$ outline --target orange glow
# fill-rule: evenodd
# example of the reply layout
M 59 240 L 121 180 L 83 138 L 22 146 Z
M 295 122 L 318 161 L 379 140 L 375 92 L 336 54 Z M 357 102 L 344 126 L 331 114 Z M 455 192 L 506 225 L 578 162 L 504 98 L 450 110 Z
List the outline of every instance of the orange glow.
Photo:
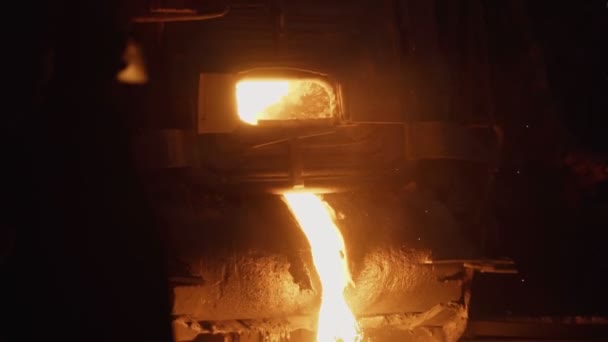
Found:
M 252 125 L 257 125 L 259 120 L 301 120 L 330 118 L 335 108 L 333 90 L 322 82 L 312 79 L 245 79 L 236 84 L 236 95 L 238 114 L 242 121 Z
M 241 120 L 252 125 L 256 125 L 259 117 L 263 114 L 265 109 L 271 105 L 278 102 L 289 93 L 289 81 L 269 81 L 243 81 L 238 83 L 236 87 L 238 111 Z
M 348 269 L 347 258 L 344 240 L 339 230 L 332 220 L 333 212 L 330 206 L 316 195 L 311 193 L 300 192 L 283 194 L 285 199 L 292 213 L 295 217 L 310 243 L 313 261 L 321 282 L 322 287 L 321 304 L 318 317 L 317 342 L 341 341 L 346 342 L 360 341 L 360 337 L 358 324 L 344 297 L 344 290 L 351 281 L 350 273 Z

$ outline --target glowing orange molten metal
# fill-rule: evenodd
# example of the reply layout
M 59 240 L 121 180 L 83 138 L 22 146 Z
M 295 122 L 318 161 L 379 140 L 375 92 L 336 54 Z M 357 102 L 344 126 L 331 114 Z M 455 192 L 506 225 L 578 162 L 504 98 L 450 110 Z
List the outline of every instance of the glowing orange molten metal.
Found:
M 299 79 L 247 79 L 239 81 L 236 85 L 236 95 L 238 115 L 242 121 L 251 125 L 256 125 L 261 121 L 271 121 L 308 120 L 327 119 L 332 117 L 335 106 L 335 95 L 332 89 L 328 84 L 317 80 Z
M 259 118 L 269 106 L 278 102 L 283 98 L 289 94 L 289 81 L 265 80 L 263 81 L 242 81 L 237 84 L 236 93 L 239 117 L 245 122 L 253 125 L 257 124 Z
M 319 275 L 322 287 L 321 303 L 318 320 L 317 341 L 322 342 L 336 341 L 351 342 L 359 340 L 359 326 L 345 299 L 343 293 L 351 278 L 347 263 L 346 251 L 343 237 L 333 221 L 331 208 L 313 193 L 287 193 L 284 197 L 290 209 L 310 243 L 314 264 Z

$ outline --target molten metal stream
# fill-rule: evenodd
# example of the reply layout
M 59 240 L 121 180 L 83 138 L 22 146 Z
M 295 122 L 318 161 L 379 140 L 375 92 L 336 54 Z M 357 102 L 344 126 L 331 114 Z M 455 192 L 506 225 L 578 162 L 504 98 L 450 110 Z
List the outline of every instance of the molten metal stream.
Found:
M 345 300 L 343 292 L 351 280 L 350 273 L 348 269 L 345 245 L 342 235 L 332 219 L 332 208 L 313 193 L 286 193 L 284 197 L 290 209 L 310 243 L 313 261 L 321 282 L 322 287 L 321 304 L 318 319 L 317 342 L 326 342 L 335 341 L 352 342 L 360 340 L 358 323 Z

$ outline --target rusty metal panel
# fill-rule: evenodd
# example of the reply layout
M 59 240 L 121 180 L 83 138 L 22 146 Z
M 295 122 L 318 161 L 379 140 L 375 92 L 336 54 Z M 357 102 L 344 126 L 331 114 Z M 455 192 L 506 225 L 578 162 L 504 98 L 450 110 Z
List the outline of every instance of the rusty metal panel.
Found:
M 247 2 L 232 3 L 230 12 L 222 18 L 200 22 L 173 25 L 166 27 L 167 41 L 172 50 L 188 51 L 206 58 L 200 63 L 216 63 L 235 71 L 252 67 L 271 66 L 288 66 L 317 69 L 323 71 L 343 68 L 359 58 L 369 42 L 361 34 L 375 28 L 371 23 L 382 13 L 381 7 L 371 1 L 362 3 L 341 1 L 322 2 L 286 1 Z
M 303 315 L 314 315 L 320 302 L 320 286 L 312 268 L 308 265 L 307 271 L 313 276 L 313 284 L 309 289 L 296 283 L 289 269 L 292 265 L 285 257 L 258 253 L 241 253 L 220 261 L 209 258 L 199 260 L 201 267 L 196 271 L 204 281 L 201 285 L 174 287 L 173 293 L 174 297 L 173 314 L 179 316 L 186 316 L 199 320 L 258 319 L 272 317 L 287 317 Z M 457 302 L 463 298 L 463 282 L 467 281 L 464 276 L 460 279 L 444 280 L 462 271 L 462 266 L 440 267 L 423 265 L 424 259 L 428 258 L 428 254 L 423 253 L 388 250 L 369 254 L 355 272 L 359 275 L 354 279 L 356 287 L 347 291 L 346 296 L 354 312 L 359 316 L 369 316 L 390 313 L 413 312 L 425 312 L 439 303 Z
M 173 295 L 172 312 L 184 340 L 190 340 L 196 334 L 247 332 L 257 330 L 290 331 L 294 329 L 313 329 L 322 289 L 310 255 L 310 246 L 278 195 L 241 196 L 234 204 L 226 199 L 192 198 L 187 206 L 176 203 L 174 207 L 162 209 L 171 225 L 169 230 L 175 268 L 171 270 Z M 365 328 L 393 328 L 407 330 L 415 326 L 438 325 L 465 321 L 472 271 L 459 262 L 433 265 L 427 262 L 444 250 L 439 246 L 461 247 L 465 245 L 458 236 L 457 226 L 436 207 L 426 203 L 414 203 L 410 193 L 406 200 L 399 195 L 354 192 L 329 194 L 323 197 L 336 211 L 337 223 L 344 237 L 354 286 L 345 292 L 347 300 Z
M 360 77 L 349 84 L 348 93 L 348 113 L 352 121 L 356 123 L 395 123 L 404 122 L 404 118 L 402 104 L 402 96 L 403 88 L 401 80 L 396 77 L 383 77 L 374 76 L 370 77 Z
M 216 74 L 206 73 L 200 75 L 199 82 L 198 105 L 198 133 L 229 133 L 235 130 L 239 122 L 236 103 L 236 78 L 231 74 Z
M 409 341 L 416 337 L 415 341 L 429 341 L 456 342 L 466 329 L 467 317 L 466 306 L 453 303 L 442 305 L 437 305 L 427 311 L 418 313 L 401 313 L 362 317 L 358 319 L 359 326 L 364 332 L 365 340 L 378 341 Z M 289 341 L 300 342 L 310 342 L 315 341 L 315 332 L 316 318 L 312 316 L 277 317 L 265 319 L 249 319 L 214 321 L 196 321 L 189 317 L 182 316 L 175 319 L 173 324 L 176 341 L 191 341 L 203 334 L 209 338 L 211 334 L 238 337 L 238 341 L 260 342 L 270 340 L 283 340 L 286 336 Z
M 187 209 L 176 205 L 174 216 L 167 218 L 173 223 L 170 231 L 176 257 L 184 266 L 183 271 L 190 279 L 199 278 L 198 282 L 191 281 L 174 284 L 173 315 L 193 318 L 198 321 L 208 321 L 307 316 L 315 314 L 320 302 L 320 282 L 313 266 L 307 240 L 278 196 L 264 195 L 250 198 L 234 207 L 228 205 Z M 324 197 L 343 218 L 337 223 L 343 233 L 348 252 L 349 263 L 355 287 L 346 290 L 346 296 L 356 315 L 361 317 L 398 313 L 426 312 L 438 304 L 455 303 L 466 304 L 466 293 L 471 274 L 461 263 L 429 265 L 430 249 L 435 254 L 441 249 L 433 247 L 436 243 L 461 244 L 447 221 L 437 225 L 435 220 L 427 226 L 407 210 L 402 216 L 395 214 L 402 204 L 400 200 L 384 196 L 379 197 L 348 194 L 332 194 Z M 437 210 L 432 209 L 424 217 L 440 215 Z M 370 207 L 368 203 L 383 202 L 383 207 Z M 441 232 L 435 239 L 430 232 L 434 229 Z M 370 235 L 370 226 L 374 233 Z
M 140 167 L 147 168 L 174 168 L 187 167 L 192 165 L 194 158 L 194 132 L 185 130 L 173 129 L 165 129 L 163 130 L 145 130 L 140 132 L 134 139 L 134 156 L 137 163 Z
M 493 142 L 488 143 L 473 134 L 473 130 L 464 126 L 453 123 L 433 121 L 431 122 L 421 122 L 405 125 L 406 135 L 406 155 L 408 159 L 452 159 L 483 163 L 490 163 L 494 162 L 497 154 L 498 144 L 498 139 L 492 129 L 485 129 L 495 138 Z

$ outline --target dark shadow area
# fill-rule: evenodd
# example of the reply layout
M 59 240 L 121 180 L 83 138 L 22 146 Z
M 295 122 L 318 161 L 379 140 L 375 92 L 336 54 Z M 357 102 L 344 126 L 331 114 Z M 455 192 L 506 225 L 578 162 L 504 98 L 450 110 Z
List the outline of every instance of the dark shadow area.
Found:
M 531 77 L 521 84 L 528 95 L 519 96 L 521 111 L 513 111 L 502 119 L 507 137 L 503 165 L 498 172 L 492 197 L 500 230 L 496 252 L 514 257 L 521 272 L 517 278 L 480 276 L 475 284 L 472 310 L 474 317 L 554 315 L 559 316 L 588 316 L 608 314 L 607 273 L 605 239 L 608 223 L 608 199 L 605 191 L 608 174 L 608 142 L 606 138 L 608 79 L 607 59 L 608 11 L 605 1 L 564 2 L 528 1 L 526 10 L 529 14 L 528 31 L 524 35 L 528 62 L 543 60 L 546 67 L 518 77 Z M 505 44 L 507 40 L 497 40 L 497 45 Z

